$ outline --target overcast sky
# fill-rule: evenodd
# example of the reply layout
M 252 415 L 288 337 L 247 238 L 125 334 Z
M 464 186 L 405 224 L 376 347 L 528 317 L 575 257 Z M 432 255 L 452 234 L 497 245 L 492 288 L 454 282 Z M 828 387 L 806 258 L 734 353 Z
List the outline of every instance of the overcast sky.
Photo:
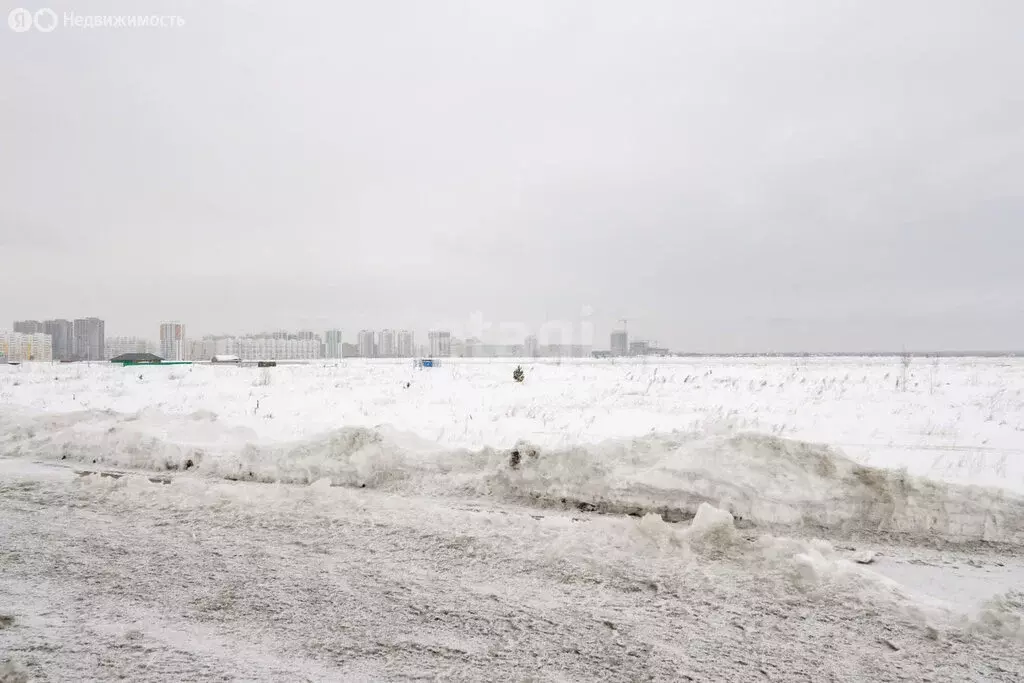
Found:
M 51 2 L 57 13 L 181 15 L 184 27 L 84 29 L 60 25 L 52 33 L 0 31 L 0 329 L 21 318 L 105 317 L 108 335 L 156 336 L 160 319 L 181 319 L 191 334 L 341 326 L 349 342 L 361 328 L 467 326 L 477 311 L 488 322 L 578 321 L 587 305 L 600 348 L 618 319 L 628 318 L 631 334 L 682 350 L 1024 349 L 1024 3 L 1014 0 L 687 2 L 681 0 L 272 2 Z M 32 0 L 4 0 L 3 10 L 44 7 Z

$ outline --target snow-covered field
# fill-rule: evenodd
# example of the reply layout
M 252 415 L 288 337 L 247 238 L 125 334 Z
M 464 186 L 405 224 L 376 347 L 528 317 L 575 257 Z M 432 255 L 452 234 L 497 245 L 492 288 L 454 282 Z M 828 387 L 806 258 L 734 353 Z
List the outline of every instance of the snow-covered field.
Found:
M 1020 680 L 1024 664 L 1024 362 L 1013 359 L 916 359 L 905 374 L 899 358 L 751 359 L 677 361 L 524 363 L 526 382 L 512 382 L 513 361 L 452 361 L 428 370 L 397 362 L 292 365 L 266 369 L 215 366 L 119 367 L 97 364 L 0 366 L 0 657 L 9 678 L 171 680 L 218 678 L 300 680 L 409 678 L 588 680 Z

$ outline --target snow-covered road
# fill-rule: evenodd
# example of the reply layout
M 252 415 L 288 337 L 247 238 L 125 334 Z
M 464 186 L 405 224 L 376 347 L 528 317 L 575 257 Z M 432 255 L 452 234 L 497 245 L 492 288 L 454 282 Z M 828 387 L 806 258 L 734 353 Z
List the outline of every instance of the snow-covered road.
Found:
M 1016 680 L 1024 671 L 1009 612 L 958 622 L 954 614 L 932 606 L 850 560 L 854 552 L 798 540 L 757 540 L 757 534 L 730 534 L 728 525 L 694 537 L 653 518 L 580 515 L 468 501 L 399 497 L 368 490 L 179 480 L 167 486 L 135 475 L 118 479 L 75 475 L 72 470 L 6 464 L 0 506 L 2 610 L 13 622 L 0 633 L 2 648 L 21 668 L 46 680 L 339 680 L 410 678 L 593 680 L 898 680 L 930 674 L 934 680 Z M 993 551 L 970 556 L 984 568 L 1021 562 Z

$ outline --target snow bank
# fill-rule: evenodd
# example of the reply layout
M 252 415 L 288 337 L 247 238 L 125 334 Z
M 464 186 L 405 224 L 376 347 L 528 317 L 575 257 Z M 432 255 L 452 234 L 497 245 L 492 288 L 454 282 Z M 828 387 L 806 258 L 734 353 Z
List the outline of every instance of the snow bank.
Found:
M 977 617 L 971 622 L 971 626 L 975 632 L 1024 641 L 1024 592 L 1018 591 L 1011 591 L 1000 595 L 985 603 Z
M 755 539 L 742 536 L 736 527 L 734 517 L 726 511 L 702 502 L 688 526 L 668 524 L 656 514 L 645 515 L 637 525 L 638 534 L 654 542 L 661 551 L 671 550 L 683 559 L 701 561 L 724 559 L 747 568 L 751 574 L 765 577 L 769 574 L 780 576 L 789 586 L 802 593 L 826 590 L 831 593 L 842 592 L 872 600 L 891 602 L 911 602 L 910 598 L 902 594 L 898 583 L 859 565 L 837 551 L 830 542 L 822 540 L 803 540 L 763 534 Z
M 702 502 L 689 525 L 666 523 L 658 514 L 649 513 L 634 523 L 631 543 L 624 547 L 613 538 L 614 527 L 606 531 L 602 547 L 596 545 L 588 550 L 614 564 L 617 553 L 627 553 L 632 560 L 649 555 L 676 560 L 679 569 L 673 578 L 662 567 L 660 579 L 669 591 L 699 580 L 699 575 L 712 575 L 717 586 L 730 581 L 765 593 L 763 612 L 775 615 L 793 605 L 813 604 L 841 619 L 865 607 L 886 617 L 892 632 L 901 634 L 899 640 L 935 641 L 964 634 L 1024 643 L 1024 594 L 1014 589 L 978 603 L 960 605 L 919 595 L 909 583 L 905 585 L 857 561 L 855 556 L 823 539 L 807 540 L 767 534 L 752 536 L 737 528 L 731 513 Z
M 728 426 L 696 432 L 676 432 L 548 450 L 523 442 L 511 448 L 451 449 L 387 427 L 336 429 L 312 438 L 282 443 L 259 441 L 250 429 L 221 423 L 214 414 L 202 411 L 186 415 L 167 415 L 151 409 L 132 415 L 93 411 L 40 415 L 16 410 L 0 415 L 0 456 L 69 461 L 91 465 L 166 471 L 188 470 L 200 475 L 236 480 L 306 484 L 327 480 L 334 486 L 367 487 L 409 494 L 492 498 L 543 507 L 558 507 L 641 516 L 652 512 L 672 522 L 691 519 L 705 502 L 730 513 L 741 526 L 900 533 L 920 537 L 935 536 L 954 541 L 990 541 L 1024 544 L 1024 498 L 1005 490 L 941 483 L 910 476 L 904 472 L 861 466 L 827 446 L 756 433 L 734 433 Z
M 707 358 L 642 362 L 476 362 L 453 359 L 438 368 L 417 370 L 409 363 L 350 361 L 281 366 L 266 372 L 269 382 L 261 382 L 261 369 L 219 365 L 125 368 L 104 364 L 30 364 L 0 367 L 0 412 L 20 408 L 49 413 L 109 410 L 130 415 L 147 409 L 182 418 L 198 411 L 215 412 L 220 422 L 250 429 L 261 443 L 307 440 L 342 426 L 372 428 L 384 424 L 451 449 L 509 448 L 522 438 L 546 449 L 564 449 L 654 433 L 695 432 L 726 421 L 738 430 L 832 445 L 861 465 L 907 469 L 908 473 L 955 483 L 1003 487 L 1024 493 L 1024 359 L 914 359 L 903 385 L 900 358 L 735 359 Z M 512 382 L 511 372 L 520 363 L 528 374 L 523 384 Z

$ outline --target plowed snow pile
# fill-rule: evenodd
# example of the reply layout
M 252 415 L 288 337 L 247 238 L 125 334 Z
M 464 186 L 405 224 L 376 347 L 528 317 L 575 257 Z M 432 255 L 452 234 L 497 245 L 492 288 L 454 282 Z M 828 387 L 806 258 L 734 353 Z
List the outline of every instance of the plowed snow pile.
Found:
M 561 506 L 638 515 L 653 511 L 672 521 L 689 519 L 702 502 L 709 502 L 750 523 L 770 528 L 793 527 L 841 531 L 888 531 L 960 541 L 987 541 L 1024 544 L 1024 498 L 1008 491 L 941 483 L 910 476 L 904 472 L 860 466 L 827 446 L 752 433 L 680 433 L 547 450 L 522 442 L 509 449 L 451 450 L 387 428 L 343 428 L 308 440 L 270 445 L 248 442 L 256 436 L 243 428 L 222 425 L 211 412 L 167 417 L 151 410 L 131 415 L 91 412 L 36 416 L 9 414 L 0 418 L 0 448 L 7 455 L 158 471 L 183 471 L 235 480 L 307 484 L 326 478 L 334 485 L 377 488 L 397 492 L 446 496 L 486 496 L 544 506 Z
M 427 375 L 392 366 L 285 367 L 267 388 L 238 368 L 197 368 L 172 377 L 166 368 L 0 368 L 0 667 L 6 678 L 176 680 L 234 676 L 274 680 L 386 679 L 411 677 L 657 680 L 1016 680 L 1024 675 L 1024 500 L 1015 479 L 1022 424 L 1018 366 L 989 374 L 953 365 L 927 390 L 941 399 L 888 389 L 887 366 L 841 360 L 839 366 L 795 367 L 788 361 L 724 365 L 528 367 L 528 378 L 593 375 L 617 383 L 617 393 L 592 382 L 593 401 L 541 388 L 528 402 L 490 379 L 493 367 L 451 364 Z M 878 427 L 864 423 L 859 434 L 835 416 L 864 409 L 868 377 L 876 378 L 875 396 L 908 411 L 886 425 L 902 438 L 922 424 L 913 401 L 932 406 L 927 424 L 938 424 L 959 377 L 969 398 L 953 410 L 998 413 L 999 424 L 962 430 L 987 435 L 973 466 L 991 462 L 990 444 L 998 441 L 1005 487 L 988 486 L 999 474 L 970 466 L 926 472 L 922 457 L 942 458 L 923 443 L 901 461 L 879 463 Z M 779 378 L 816 416 L 802 424 L 789 412 L 789 428 L 753 416 L 776 405 L 761 398 L 767 378 Z M 638 373 L 662 388 L 661 403 L 623 388 Z M 822 373 L 866 378 L 825 399 L 816 387 L 833 385 Z M 978 396 L 975 376 L 1004 378 L 988 400 Z M 540 419 L 576 436 L 569 442 L 535 423 Z M 372 384 L 395 380 L 389 403 Z M 307 416 L 284 409 L 302 393 Z M 438 415 L 437 397 L 449 392 L 449 409 Z M 831 418 L 841 439 L 822 439 Z M 728 390 L 736 405 L 709 404 Z M 226 395 L 246 393 L 243 412 Z M 338 418 L 321 408 L 334 401 Z M 894 453 L 891 437 L 879 452 Z

